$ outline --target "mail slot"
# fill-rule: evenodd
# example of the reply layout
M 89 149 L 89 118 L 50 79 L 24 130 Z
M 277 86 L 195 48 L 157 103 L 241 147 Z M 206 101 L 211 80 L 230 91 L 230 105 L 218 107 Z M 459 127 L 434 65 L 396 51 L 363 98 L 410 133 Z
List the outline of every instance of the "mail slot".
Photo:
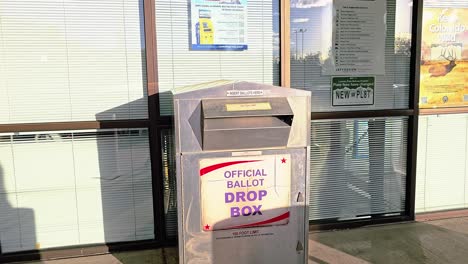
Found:
M 261 148 L 286 146 L 294 115 L 286 98 L 265 98 L 257 99 L 247 98 L 243 100 L 235 99 L 210 99 L 202 100 L 203 122 L 203 150 L 241 149 L 252 148 Z
M 174 126 L 177 168 L 179 252 L 180 263 L 307 263 L 309 183 L 310 93 L 306 91 L 248 82 L 218 81 L 198 85 L 183 87 L 174 90 Z

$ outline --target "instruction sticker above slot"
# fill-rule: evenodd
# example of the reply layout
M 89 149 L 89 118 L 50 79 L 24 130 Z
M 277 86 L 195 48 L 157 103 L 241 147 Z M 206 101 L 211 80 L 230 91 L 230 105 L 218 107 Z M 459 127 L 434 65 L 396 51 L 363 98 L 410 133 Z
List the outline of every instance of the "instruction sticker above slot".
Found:
M 226 109 L 228 112 L 239 111 L 243 111 L 262 110 L 270 110 L 272 109 L 270 103 L 268 102 L 260 102 L 258 103 L 246 103 L 230 104 L 226 104 Z
M 226 94 L 229 97 L 241 97 L 258 96 L 262 96 L 266 93 L 265 92 L 264 90 L 228 90 Z

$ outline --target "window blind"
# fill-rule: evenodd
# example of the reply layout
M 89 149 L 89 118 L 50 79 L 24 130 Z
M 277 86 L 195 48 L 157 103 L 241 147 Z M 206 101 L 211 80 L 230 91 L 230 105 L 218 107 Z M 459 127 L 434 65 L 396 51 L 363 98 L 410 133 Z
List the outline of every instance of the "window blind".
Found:
M 416 190 L 416 212 L 426 212 L 442 210 L 468 208 L 468 175 L 467 171 L 468 161 L 468 149 L 467 145 L 468 139 L 468 115 L 464 114 L 457 114 L 454 115 L 421 116 L 419 119 L 418 154 Z
M 419 213 L 443 210 L 468 208 L 468 190 L 467 186 L 468 180 L 467 168 L 468 149 L 466 145 L 468 141 L 468 118 L 467 114 L 454 114 L 450 115 L 443 115 L 419 116 L 418 143 L 418 151 L 416 185 L 416 212 Z M 468 8 L 468 1 L 448 0 L 424 0 L 424 8 Z
M 355 119 L 323 120 L 312 122 L 311 137 L 310 215 L 308 219 L 316 221 L 330 220 L 336 221 L 367 218 L 373 215 L 392 215 L 401 213 L 405 210 L 407 130 L 408 120 L 405 116 L 397 118 Z
M 144 38 L 142 0 L 125 0 L 119 1 L 91 0 L 86 1 L 70 0 L 45 0 L 41 1 L 25 0 L 20 1 L 2 0 L 0 6 L 0 123 L 23 123 L 69 121 L 131 119 L 142 119 L 147 117 L 145 62 L 144 51 Z
M 26 133 L 11 135 L 0 135 L 0 242 L 3 253 L 36 249 L 95 243 L 142 240 L 154 238 L 154 228 L 148 134 L 146 129 L 125 129 L 121 130 L 73 131 Z
M 291 0 L 291 84 L 292 88 L 304 89 L 312 91 L 312 112 L 382 109 L 403 109 L 408 108 L 409 96 L 410 56 L 412 0 L 387 0 L 386 13 L 385 65 L 385 75 L 375 75 L 375 85 L 374 105 L 368 106 L 345 106 L 333 107 L 331 96 L 331 76 L 322 74 L 323 63 L 320 58 L 323 53 L 332 48 L 327 46 L 331 43 L 333 21 L 332 16 L 332 1 L 319 1 L 315 2 L 300 0 Z M 361 76 L 374 76 L 374 75 L 365 74 Z
M 172 111 L 172 101 L 169 90 L 177 87 L 223 79 L 250 81 L 269 84 L 273 84 L 274 78 L 279 79 L 273 75 L 279 75 L 278 67 L 273 65 L 279 65 L 279 24 L 278 0 L 249 0 L 247 4 L 248 14 L 248 37 L 248 50 L 240 51 L 193 51 L 189 49 L 190 24 L 190 1 L 184 0 L 156 0 L 156 22 L 158 57 L 158 72 L 160 95 L 160 106 L 162 115 L 170 115 Z
M 177 239 L 178 229 L 177 206 L 176 171 L 176 163 L 175 158 L 176 158 L 174 138 L 172 129 L 165 129 L 161 131 L 162 155 L 162 160 L 164 183 L 164 195 L 166 230 L 166 234 L 168 238 L 173 239 Z

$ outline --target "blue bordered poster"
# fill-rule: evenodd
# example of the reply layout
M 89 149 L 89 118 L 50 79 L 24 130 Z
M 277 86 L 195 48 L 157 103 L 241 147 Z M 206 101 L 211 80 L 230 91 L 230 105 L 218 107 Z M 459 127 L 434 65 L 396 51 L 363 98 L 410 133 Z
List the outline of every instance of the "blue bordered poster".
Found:
M 190 38 L 191 50 L 233 50 L 237 51 L 242 50 L 247 50 L 247 0 L 191 0 L 191 34 Z

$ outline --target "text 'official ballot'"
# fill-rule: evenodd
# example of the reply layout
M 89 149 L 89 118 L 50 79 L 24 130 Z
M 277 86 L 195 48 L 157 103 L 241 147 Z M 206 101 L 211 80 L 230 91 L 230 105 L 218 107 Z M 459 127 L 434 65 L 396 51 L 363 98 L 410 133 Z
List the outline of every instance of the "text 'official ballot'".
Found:
M 291 157 L 288 153 L 281 155 L 272 155 L 231 158 L 200 159 L 200 165 L 202 224 L 205 231 L 251 227 L 258 226 L 287 224 L 289 217 L 290 196 Z

